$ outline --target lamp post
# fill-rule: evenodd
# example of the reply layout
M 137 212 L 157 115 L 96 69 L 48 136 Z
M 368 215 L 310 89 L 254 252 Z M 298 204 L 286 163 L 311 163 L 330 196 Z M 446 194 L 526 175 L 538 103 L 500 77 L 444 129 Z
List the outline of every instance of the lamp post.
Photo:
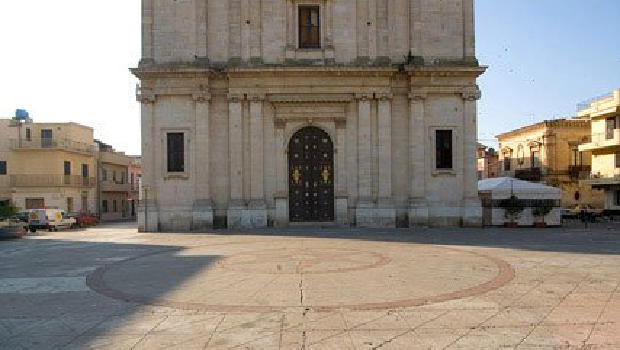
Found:
M 147 232 L 148 232 L 148 192 L 150 189 L 150 187 L 148 186 L 143 186 L 142 188 L 144 196 L 144 221 L 145 219 L 144 227 L 144 231 Z

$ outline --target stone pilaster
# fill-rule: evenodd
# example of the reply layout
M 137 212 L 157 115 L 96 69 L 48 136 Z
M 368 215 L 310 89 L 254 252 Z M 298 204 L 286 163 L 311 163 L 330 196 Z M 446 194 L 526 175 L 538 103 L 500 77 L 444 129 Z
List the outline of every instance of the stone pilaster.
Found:
M 372 151 L 371 128 L 371 104 L 372 94 L 357 94 L 358 104 L 358 186 L 359 202 L 372 202 Z
M 248 98 L 250 106 L 250 162 L 251 166 L 250 181 L 250 206 L 243 212 L 242 221 L 242 226 L 255 227 L 267 226 L 267 211 L 265 199 L 264 184 L 264 144 L 263 111 L 264 95 L 249 95 Z
M 428 206 L 426 199 L 426 183 L 427 173 L 431 170 L 427 168 L 426 152 L 427 143 L 426 136 L 428 132 L 425 121 L 425 107 L 426 93 L 414 92 L 409 95 L 410 106 L 409 127 L 410 171 L 410 194 L 409 223 L 410 227 L 424 227 L 428 226 L 429 215 Z
M 463 121 L 464 125 L 463 140 L 463 186 L 462 217 L 464 226 L 482 226 L 482 212 L 481 203 L 478 193 L 478 184 L 476 164 L 477 140 L 477 101 L 481 96 L 480 91 L 476 89 L 471 91 L 466 91 L 462 93 L 464 116 Z
M 210 116 L 209 112 L 211 96 L 207 91 L 201 90 L 193 93 L 193 99 L 195 102 L 195 130 L 194 143 L 196 159 L 194 163 L 195 185 L 195 200 L 193 210 L 192 230 L 204 230 L 213 227 L 213 213 L 210 190 Z
M 376 60 L 377 56 L 377 0 L 368 0 L 368 21 L 367 25 L 368 33 L 367 40 L 368 38 L 368 47 L 369 59 L 372 61 Z
M 396 223 L 396 217 L 395 206 L 392 188 L 392 112 L 391 103 L 392 105 L 392 94 L 387 94 L 377 94 L 378 103 L 377 116 L 378 121 L 377 125 L 378 143 L 378 197 L 375 222 L 377 226 L 382 226 L 393 227 Z
M 275 202 L 276 206 L 275 223 L 276 226 L 287 226 L 289 222 L 288 207 L 288 197 L 287 193 L 288 175 L 286 170 L 287 166 L 287 159 L 286 144 L 284 134 L 285 122 L 281 120 L 274 120 L 275 134 L 276 187 Z
M 335 122 L 336 130 L 336 168 L 336 172 L 335 176 L 336 180 L 336 193 L 335 200 L 336 222 L 340 225 L 349 225 L 348 212 L 347 176 L 347 167 L 346 130 L 346 119 L 340 119 Z
M 250 4 L 250 2 L 258 2 L 255 0 L 242 0 L 241 13 L 241 58 L 243 62 L 249 61 L 251 54 L 251 30 L 252 26 L 251 19 L 251 13 L 253 9 L 255 9 L 257 4 Z
M 463 27 L 464 35 L 463 39 L 464 41 L 463 45 L 464 45 L 463 51 L 465 60 L 475 60 L 475 21 L 474 0 L 463 0 Z
M 243 148 L 242 115 L 243 113 L 242 104 L 244 97 L 242 94 L 229 94 L 229 158 L 230 172 L 229 176 L 230 182 L 230 195 L 228 213 L 228 227 L 232 228 L 241 226 L 241 213 L 245 206 L 243 198 Z
M 141 114 L 142 164 L 141 187 L 142 192 L 140 195 L 142 199 L 139 204 L 138 215 L 138 226 L 140 232 L 157 232 L 159 227 L 156 190 L 157 186 L 157 179 L 156 174 L 159 174 L 156 161 L 157 151 L 157 141 L 160 138 L 155 136 L 155 124 L 154 115 L 156 99 L 156 95 L 149 91 L 138 91 L 136 98 L 141 104 Z
M 197 59 L 205 62 L 208 60 L 207 56 L 208 40 L 207 5 L 207 1 L 196 1 L 196 31 L 197 35 L 196 42 L 196 53 Z
M 148 64 L 153 63 L 154 58 L 153 51 L 153 0 L 143 0 L 142 11 L 142 58 L 140 62 L 142 64 Z

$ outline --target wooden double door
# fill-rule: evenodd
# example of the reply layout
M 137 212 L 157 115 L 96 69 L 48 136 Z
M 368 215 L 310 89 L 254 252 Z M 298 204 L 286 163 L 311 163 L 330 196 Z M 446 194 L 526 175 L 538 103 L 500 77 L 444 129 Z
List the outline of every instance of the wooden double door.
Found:
M 334 221 L 334 149 L 332 140 L 326 132 L 317 127 L 309 126 L 299 130 L 291 137 L 288 148 L 289 192 L 289 222 L 329 222 Z

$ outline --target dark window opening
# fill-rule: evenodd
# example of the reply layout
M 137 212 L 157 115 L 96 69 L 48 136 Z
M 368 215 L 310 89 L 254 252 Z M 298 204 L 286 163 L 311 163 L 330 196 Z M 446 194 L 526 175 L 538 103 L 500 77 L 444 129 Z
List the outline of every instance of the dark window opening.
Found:
M 511 171 L 511 158 L 509 157 L 504 159 L 504 171 Z
M 436 130 L 436 169 L 453 169 L 453 159 L 452 130 Z
M 70 161 L 64 161 L 64 175 L 66 176 L 71 175 L 71 165 Z
M 167 133 L 167 168 L 168 172 L 184 172 L 184 133 Z
M 320 19 L 319 14 L 320 6 L 299 6 L 299 48 L 320 48 Z
M 616 128 L 616 121 L 615 117 L 611 117 L 606 119 L 606 130 L 605 134 L 606 139 L 613 139 L 614 137 L 614 131 Z
M 30 128 L 26 128 L 25 133 L 25 135 L 26 141 L 31 141 L 31 130 Z
M 7 173 L 7 162 L 5 161 L 0 161 L 0 175 L 6 175 Z
M 102 211 L 103 213 L 107 213 L 108 211 L 108 202 L 107 200 L 103 200 L 102 203 Z
M 89 177 L 89 169 L 88 164 L 82 164 L 82 177 L 86 178 Z

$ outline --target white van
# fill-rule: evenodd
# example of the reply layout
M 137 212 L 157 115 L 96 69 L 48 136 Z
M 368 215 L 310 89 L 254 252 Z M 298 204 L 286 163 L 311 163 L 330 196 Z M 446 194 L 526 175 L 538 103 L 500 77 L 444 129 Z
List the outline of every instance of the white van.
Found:
M 60 228 L 74 228 L 76 225 L 76 219 L 69 217 L 59 209 L 33 209 L 29 211 L 28 218 L 28 229 L 34 233 L 38 229 L 46 229 L 49 231 L 56 231 Z

